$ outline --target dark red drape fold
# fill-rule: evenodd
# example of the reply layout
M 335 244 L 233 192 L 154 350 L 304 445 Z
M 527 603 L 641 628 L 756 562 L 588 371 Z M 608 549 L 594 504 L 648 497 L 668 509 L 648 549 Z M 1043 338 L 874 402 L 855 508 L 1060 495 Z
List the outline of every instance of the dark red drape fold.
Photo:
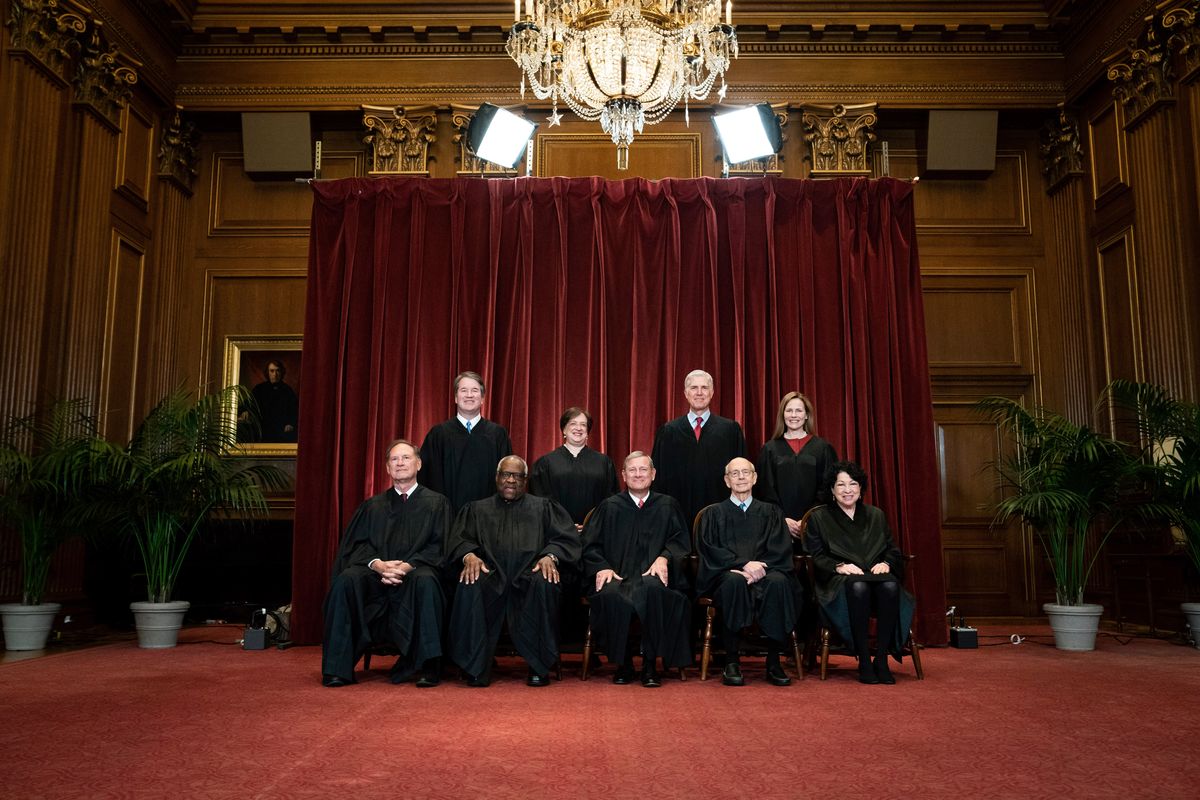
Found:
M 690 369 L 707 369 L 716 379 L 715 410 L 742 422 L 753 454 L 772 431 L 778 400 L 786 391 L 801 390 L 814 399 L 816 429 L 844 455 L 862 462 L 872 481 L 866 500 L 885 509 L 903 547 L 917 556 L 918 635 L 929 644 L 945 641 L 937 469 L 911 185 L 896 180 L 845 179 L 819 182 L 783 179 L 606 180 L 595 178 L 445 179 L 393 178 L 314 182 L 297 480 L 293 575 L 293 636 L 298 642 L 320 641 L 321 607 L 342 526 L 362 499 L 385 485 L 381 448 L 398 435 L 420 442 L 428 428 L 452 414 L 450 380 L 463 368 L 481 371 L 488 385 L 485 415 L 507 426 L 517 452 L 531 461 L 560 443 L 557 420 L 566 405 L 583 405 L 597 417 L 591 443 L 619 463 L 632 449 L 650 450 L 657 425 L 685 410 L 681 379 Z

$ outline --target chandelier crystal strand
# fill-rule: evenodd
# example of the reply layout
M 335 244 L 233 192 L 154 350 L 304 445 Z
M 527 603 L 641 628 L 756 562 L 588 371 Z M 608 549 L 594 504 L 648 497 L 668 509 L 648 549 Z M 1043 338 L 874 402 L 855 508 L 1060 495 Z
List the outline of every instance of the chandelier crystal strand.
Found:
M 522 91 L 526 84 L 538 100 L 550 99 L 556 111 L 560 101 L 583 120 L 600 122 L 602 130 L 611 136 L 618 150 L 618 169 L 627 169 L 629 146 L 646 125 L 662 121 L 681 100 L 704 100 L 719 77 L 724 87 L 724 74 L 737 54 L 737 35 L 731 23 L 731 2 L 725 2 L 723 22 L 721 0 L 526 0 L 524 13 L 511 29 L 506 51 L 522 71 Z

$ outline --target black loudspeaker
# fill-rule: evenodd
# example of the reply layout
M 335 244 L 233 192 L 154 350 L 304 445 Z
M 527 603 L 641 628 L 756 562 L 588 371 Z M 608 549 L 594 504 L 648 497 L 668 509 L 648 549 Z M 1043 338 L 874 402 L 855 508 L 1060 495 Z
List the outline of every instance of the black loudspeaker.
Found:
M 283 179 L 313 176 L 313 145 L 309 112 L 247 112 L 242 114 L 242 133 L 244 170 L 250 177 L 258 179 Z
M 927 172 L 964 172 L 985 173 L 994 171 L 995 164 L 998 123 L 998 111 L 930 110 L 929 115 L 926 167 Z

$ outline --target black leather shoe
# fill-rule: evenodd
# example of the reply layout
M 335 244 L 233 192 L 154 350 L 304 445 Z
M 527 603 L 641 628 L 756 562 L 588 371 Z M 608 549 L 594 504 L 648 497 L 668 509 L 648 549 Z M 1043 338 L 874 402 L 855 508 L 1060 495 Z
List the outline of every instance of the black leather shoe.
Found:
M 789 686 L 791 683 L 791 679 L 785 672 L 779 663 L 771 664 L 766 667 L 766 676 L 769 683 L 776 686 Z
M 878 684 L 880 681 L 873 668 L 870 661 L 864 658 L 860 661 L 859 668 L 859 675 L 858 679 L 860 683 L 871 685 Z
M 612 679 L 614 684 L 619 685 L 626 685 L 632 682 L 633 678 L 633 669 L 631 666 L 623 665 L 618 667 Z
M 429 688 L 437 686 L 440 684 L 440 676 L 436 673 L 425 673 L 416 682 L 416 688 Z
M 873 670 L 879 683 L 882 684 L 893 685 L 896 683 L 895 678 L 890 670 L 886 655 L 882 656 L 876 656 L 873 662 Z
M 656 670 L 653 668 L 642 670 L 641 679 L 642 685 L 647 688 L 657 688 L 661 687 L 661 680 Z
M 745 682 L 740 669 L 740 664 L 731 662 L 725 665 L 722 681 L 724 685 L 731 686 L 744 686 Z
M 350 682 L 336 675 L 324 674 L 322 678 L 322 685 L 326 687 L 336 688 L 348 685 Z
M 490 679 L 486 676 L 476 676 L 466 675 L 466 686 L 474 688 L 480 688 L 490 686 Z
M 544 674 L 538 674 L 531 671 L 526 682 L 528 686 L 535 687 L 541 687 L 548 686 L 550 683 L 548 675 Z

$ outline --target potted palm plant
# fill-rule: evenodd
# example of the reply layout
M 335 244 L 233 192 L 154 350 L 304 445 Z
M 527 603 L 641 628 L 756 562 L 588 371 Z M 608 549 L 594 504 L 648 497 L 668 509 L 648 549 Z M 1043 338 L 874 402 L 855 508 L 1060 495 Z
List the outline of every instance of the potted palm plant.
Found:
M 1141 457 L 1138 463 L 1139 476 L 1150 491 L 1150 501 L 1142 506 L 1142 512 L 1167 521 L 1172 525 L 1182 543 L 1196 574 L 1200 575 L 1200 404 L 1175 399 L 1164 387 L 1155 384 L 1116 380 L 1105 391 L 1116 407 L 1133 412 L 1141 444 Z M 1190 627 L 1194 644 L 1200 649 L 1200 603 L 1182 603 L 1182 609 Z
M 247 399 L 247 391 L 239 385 L 195 399 L 185 390 L 176 390 L 157 404 L 142 421 L 126 446 L 105 445 L 95 463 L 98 476 L 107 486 L 116 505 L 119 524 L 136 542 L 147 580 L 147 600 L 132 603 L 140 646 L 148 648 L 174 647 L 189 602 L 173 600 L 173 591 L 188 552 L 202 525 L 216 513 L 238 516 L 261 514 L 268 509 L 263 491 L 286 486 L 285 473 L 270 465 L 250 463 L 233 455 L 238 443 L 236 415 L 229 412 Z
M 1059 650 L 1092 650 L 1103 606 L 1083 602 L 1083 594 L 1097 557 L 1116 524 L 1110 519 L 1120 490 L 1130 472 L 1130 460 L 1120 442 L 1044 409 L 1031 411 L 1009 398 L 987 397 L 976 407 L 993 421 L 1012 444 L 1009 452 L 996 465 L 1005 495 L 996 506 L 997 523 L 1017 518 L 1033 527 L 1048 556 L 1055 583 L 1056 602 L 1044 604 Z M 1088 534 L 1100 517 L 1110 517 L 1108 528 L 1099 533 L 1095 548 L 1088 548 Z
M 98 441 L 94 419 L 87 415 L 83 400 L 56 402 L 46 413 L 11 419 L 0 446 L 0 517 L 18 533 L 21 545 L 22 602 L 1 605 L 6 650 L 42 650 L 61 604 L 43 602 L 53 556 L 62 543 L 86 528 L 96 507 L 91 501 L 89 455 Z

